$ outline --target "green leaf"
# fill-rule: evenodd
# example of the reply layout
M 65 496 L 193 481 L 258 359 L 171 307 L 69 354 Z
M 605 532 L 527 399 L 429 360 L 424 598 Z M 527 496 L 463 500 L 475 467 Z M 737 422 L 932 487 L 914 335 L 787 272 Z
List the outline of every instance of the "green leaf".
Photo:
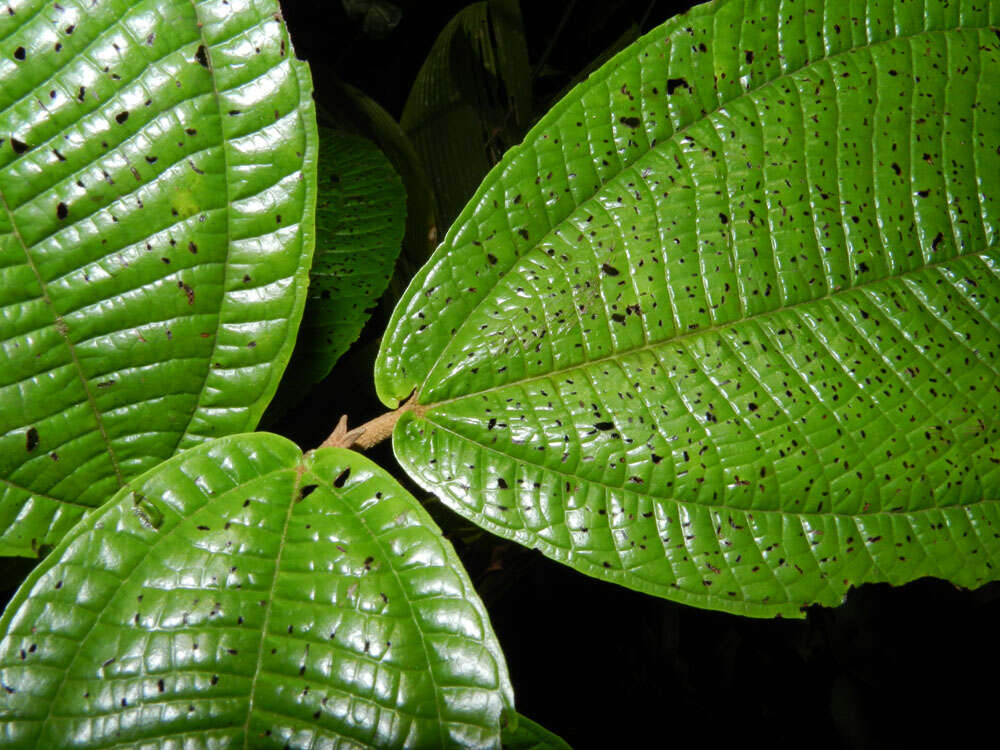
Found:
M 316 226 L 317 247 L 310 272 L 310 284 L 306 306 L 291 362 L 268 412 L 270 416 L 295 404 L 305 396 L 311 386 L 327 376 L 335 363 L 358 337 L 374 306 L 388 285 L 404 234 L 406 195 L 399 177 L 378 147 L 364 138 L 323 128 L 320 132 Z
M 313 242 L 316 136 L 308 67 L 295 60 L 275 0 L 235 4 L 220 0 L 122 0 L 103 2 L 26 0 L 7 4 L 0 14 L 0 363 L 0 554 L 32 555 L 57 541 L 86 510 L 102 503 L 133 476 L 210 437 L 252 429 L 274 391 L 291 350 L 304 301 Z
M 431 178 L 445 226 L 449 225 L 487 172 L 509 144 L 516 142 L 530 117 L 531 99 L 530 69 L 519 5 L 515 0 L 484 1 L 468 5 L 454 17 L 440 34 L 417 75 L 402 115 L 401 125 L 409 135 Z
M 559 737 L 522 715 L 518 715 L 518 724 L 516 729 L 512 731 L 504 730 L 502 738 L 502 750 L 570 750 L 569 745 Z
M 416 392 L 415 405 L 395 426 L 394 449 L 406 470 L 453 509 L 486 528 L 597 577 L 694 605 L 756 616 L 797 615 L 807 604 L 837 605 L 851 585 L 937 576 L 969 588 L 995 578 L 1000 565 L 1000 203 L 1000 4 L 812 1 L 776 16 L 772 6 L 725 2 L 700 6 L 643 37 L 561 101 L 489 176 L 397 307 L 376 366 L 377 391 L 390 406 Z
M 385 472 L 357 453 L 326 448 L 303 457 L 297 447 L 279 436 L 261 433 L 217 439 L 177 456 L 140 477 L 77 526 L 25 581 L 0 621 L 0 709 L 3 743 L 24 747 L 222 747 L 498 747 L 502 711 L 513 704 L 504 661 L 484 609 L 453 550 L 418 503 Z
M 390 289 L 396 299 L 401 295 L 405 285 L 428 258 L 438 243 L 438 225 L 437 206 L 432 186 L 423 165 L 407 135 L 396 121 L 383 107 L 359 90 L 339 80 L 332 69 L 319 64 L 317 84 L 318 111 L 322 121 L 341 129 L 348 129 L 375 142 L 388 158 L 402 179 L 406 192 L 407 216 L 404 252 L 400 255 Z

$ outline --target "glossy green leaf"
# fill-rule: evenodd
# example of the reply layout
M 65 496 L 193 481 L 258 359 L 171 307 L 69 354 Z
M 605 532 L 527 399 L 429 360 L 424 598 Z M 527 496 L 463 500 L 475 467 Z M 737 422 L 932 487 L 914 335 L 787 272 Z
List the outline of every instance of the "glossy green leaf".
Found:
M 484 609 L 453 550 L 418 502 L 382 470 L 355 452 L 326 448 L 303 456 L 295 445 L 280 437 L 261 433 L 217 439 L 179 455 L 140 477 L 76 527 L 23 584 L 0 621 L 0 744 L 31 748 L 188 747 L 498 747 L 502 713 L 512 701 L 505 665 Z
M 13 0 L 0 9 L 0 554 L 32 555 L 55 542 L 88 509 L 102 503 L 131 477 L 208 438 L 253 428 L 275 389 L 291 349 L 304 302 L 313 243 L 316 137 L 308 68 L 294 58 L 275 0 L 233 3 L 226 0 L 117 0 L 108 2 Z
M 316 249 L 311 267 L 308 297 L 294 352 L 277 394 L 269 409 L 269 415 L 293 405 L 305 396 L 311 386 L 327 376 L 335 363 L 357 338 L 377 301 L 385 290 L 401 247 L 405 226 L 406 195 L 399 177 L 377 146 L 364 138 L 323 128 L 320 133 L 316 219 Z
M 519 138 L 531 113 L 530 70 L 519 5 L 516 0 L 485 0 L 469 5 L 457 14 L 439 35 L 418 74 L 402 114 L 401 125 L 409 135 L 430 176 L 445 226 L 450 224 L 505 148 Z
M 526 717 L 519 715 L 517 729 L 509 730 L 504 730 L 502 737 L 502 750 L 570 750 L 569 745 L 559 737 Z
M 398 306 L 375 368 L 379 396 L 392 406 L 415 391 L 418 408 L 405 414 L 395 428 L 394 449 L 408 472 L 466 518 L 592 575 L 689 604 L 757 616 L 796 615 L 809 604 L 836 605 L 852 585 L 938 576 L 968 588 L 996 578 L 1000 559 L 1000 124 L 1000 4 L 811 1 L 784 8 L 734 1 L 701 5 L 637 41 L 559 103 L 491 173 Z

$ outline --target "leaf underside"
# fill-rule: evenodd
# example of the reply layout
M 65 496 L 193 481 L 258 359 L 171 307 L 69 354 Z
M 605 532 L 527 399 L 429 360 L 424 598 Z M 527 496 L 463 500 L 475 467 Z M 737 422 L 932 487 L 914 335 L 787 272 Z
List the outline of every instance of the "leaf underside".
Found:
M 104 502 L 128 479 L 204 439 L 254 428 L 288 359 L 304 300 L 313 241 L 316 140 L 309 71 L 295 58 L 275 0 L 236 4 L 220 0 L 116 0 L 107 2 L 11 0 L 0 11 L 0 554 L 32 555 L 55 542 L 87 510 Z
M 387 287 L 401 244 L 406 224 L 406 194 L 399 177 L 378 147 L 364 138 L 323 128 L 320 132 L 316 218 L 316 247 L 310 272 L 310 282 L 306 305 L 292 358 L 268 413 L 269 417 L 303 398 L 311 386 L 326 377 L 336 362 L 358 337 L 374 306 Z
M 78 525 L 24 583 L 0 621 L 1 742 L 19 747 L 233 747 L 499 747 L 501 711 L 512 702 L 503 659 L 483 607 L 455 553 L 419 503 L 382 470 L 355 452 L 327 448 L 305 456 L 289 441 L 263 432 L 218 439 L 182 453 L 138 479 Z
M 376 384 L 383 401 L 393 406 L 415 390 L 420 408 L 403 416 L 394 433 L 395 452 L 408 472 L 451 507 L 480 525 L 595 576 L 689 604 L 756 616 L 797 616 L 809 604 L 837 605 L 852 585 L 938 576 L 970 588 L 996 577 L 1000 545 L 1000 253 L 996 244 L 1000 213 L 1000 3 L 812 1 L 779 12 L 769 3 L 720 2 L 700 6 L 648 34 L 571 92 L 492 172 L 398 305 L 377 362 Z

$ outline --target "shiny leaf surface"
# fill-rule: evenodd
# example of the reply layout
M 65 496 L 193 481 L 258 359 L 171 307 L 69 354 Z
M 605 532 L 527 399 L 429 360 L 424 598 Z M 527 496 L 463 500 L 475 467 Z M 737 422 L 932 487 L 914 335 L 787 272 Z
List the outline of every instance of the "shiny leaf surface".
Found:
M 177 452 L 213 437 L 253 428 L 276 386 L 291 349 L 304 302 L 313 238 L 316 138 L 308 68 L 294 58 L 275 0 L 160 0 L 66 1 L 11 0 L 0 11 L 0 432 L 0 554 L 32 555 L 55 542 L 86 510 L 107 500 L 125 481 Z
M 327 376 L 335 363 L 357 338 L 377 301 L 387 287 L 401 244 L 405 227 L 406 195 L 399 177 L 381 151 L 370 140 L 321 127 L 318 172 L 318 193 L 316 213 L 316 249 L 309 275 L 310 282 L 306 306 L 294 351 L 289 366 L 269 411 L 269 415 L 296 403 L 307 394 L 310 387 Z
M 686 603 L 756 616 L 797 615 L 809 604 L 837 605 L 849 587 L 876 580 L 898 584 L 930 574 L 970 588 L 997 577 L 1000 531 L 1000 202 L 1000 3 L 804 2 L 778 12 L 774 4 L 731 1 L 702 5 L 642 38 L 561 101 L 491 173 L 397 307 L 377 365 L 376 387 L 390 406 L 416 392 L 416 405 L 395 427 L 394 448 L 407 471 L 451 507 L 480 525 L 597 577 Z
M 421 506 L 386 473 L 357 453 L 327 448 L 303 457 L 296 446 L 277 436 L 259 433 L 217 439 L 179 455 L 140 477 L 76 527 L 23 584 L 0 622 L 1 743 L 19 747 L 301 747 L 499 747 L 501 711 L 512 703 L 504 662 L 482 605 L 456 555 Z

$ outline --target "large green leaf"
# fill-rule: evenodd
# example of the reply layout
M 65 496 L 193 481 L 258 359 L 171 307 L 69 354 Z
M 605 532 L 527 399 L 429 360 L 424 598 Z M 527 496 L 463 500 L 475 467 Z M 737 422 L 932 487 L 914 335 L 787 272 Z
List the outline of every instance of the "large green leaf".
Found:
M 409 135 L 431 178 L 445 226 L 449 225 L 504 149 L 519 137 L 530 117 L 531 99 L 530 67 L 518 0 L 482 0 L 466 7 L 453 18 L 437 38 L 417 76 L 402 115 L 401 125 Z
M 813 1 L 787 7 L 731 1 L 700 6 L 643 37 L 560 102 L 492 172 L 398 305 L 376 367 L 380 398 L 392 406 L 416 390 L 415 405 L 395 427 L 395 452 L 412 476 L 469 519 L 587 573 L 681 602 L 758 616 L 793 615 L 809 603 L 838 604 L 851 585 L 938 576 L 968 587 L 996 578 L 1000 554 L 1000 202 L 1000 3 Z
M 294 58 L 275 0 L 232 3 L 227 0 L 116 0 L 108 2 L 11 0 L 0 15 L 0 554 L 31 555 L 56 541 L 89 508 L 104 502 L 129 478 L 208 438 L 253 428 L 276 386 L 291 349 L 304 302 L 313 239 L 316 139 L 308 68 Z
M 505 665 L 484 609 L 456 555 L 421 506 L 387 474 L 358 453 L 328 448 L 303 456 L 292 443 L 271 434 L 259 433 L 222 438 L 182 453 L 139 478 L 76 527 L 23 584 L 0 621 L 0 744 L 37 748 L 178 747 L 499 747 L 502 712 L 513 703 Z
M 310 272 L 308 299 L 291 362 L 268 412 L 269 417 L 295 404 L 307 394 L 310 387 L 327 376 L 335 363 L 357 338 L 377 301 L 387 287 L 401 244 L 405 228 L 406 195 L 399 177 L 385 156 L 372 142 L 358 136 L 321 128 L 316 219 L 316 250 Z

